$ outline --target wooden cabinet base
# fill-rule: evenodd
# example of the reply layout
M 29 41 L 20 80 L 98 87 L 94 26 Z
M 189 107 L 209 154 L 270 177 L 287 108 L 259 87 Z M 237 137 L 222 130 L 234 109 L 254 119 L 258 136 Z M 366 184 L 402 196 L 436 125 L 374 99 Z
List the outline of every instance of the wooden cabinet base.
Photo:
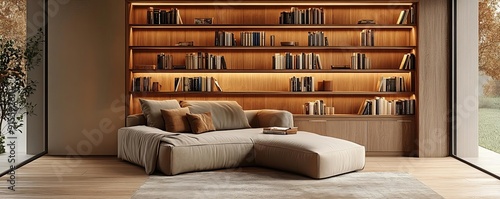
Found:
M 347 115 L 310 116 L 305 115 L 294 115 L 294 124 L 298 127 L 300 131 L 307 131 L 323 135 L 351 141 L 357 143 L 366 147 L 367 156 L 418 156 L 417 144 L 418 140 L 416 140 L 413 116 L 369 116 Z

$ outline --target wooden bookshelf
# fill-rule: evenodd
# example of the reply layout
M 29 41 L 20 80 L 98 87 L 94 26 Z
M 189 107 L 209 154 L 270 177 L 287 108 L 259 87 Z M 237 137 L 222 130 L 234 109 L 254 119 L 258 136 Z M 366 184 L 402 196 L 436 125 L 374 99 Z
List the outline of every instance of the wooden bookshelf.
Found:
M 130 71 L 133 73 L 163 73 L 167 74 L 174 73 L 197 73 L 201 74 L 208 73 L 355 73 L 410 73 L 415 71 L 413 70 L 387 69 L 364 69 L 360 70 L 344 69 L 321 69 L 323 70 L 315 69 L 317 70 L 309 69 L 289 69 L 263 70 L 243 69 L 221 70 L 213 69 L 215 70 L 195 69 L 190 69 L 192 70 L 184 69 L 158 70 L 152 69 L 131 69 Z
M 300 95 L 315 96 L 368 96 L 409 96 L 413 95 L 413 92 L 371 92 L 365 91 L 367 92 L 359 91 L 361 92 L 347 91 L 324 91 L 306 92 L 272 91 L 231 91 L 227 92 L 215 91 L 208 92 L 204 91 L 180 91 L 178 92 L 132 92 L 133 95 L 141 96 L 145 97 L 150 96 L 157 96 L 188 95 L 198 95 L 202 94 L 209 95 L 261 95 L 268 96 L 277 95 L 284 96 L 289 95 L 296 96 Z
M 385 25 L 377 24 L 373 24 L 345 25 L 294 25 L 290 24 L 284 25 L 278 25 L 274 24 L 270 25 L 263 24 L 263 25 L 228 24 L 199 25 L 187 24 L 171 24 L 159 25 L 137 24 L 131 24 L 130 27 L 132 29 L 183 29 L 187 30 L 192 29 L 198 30 L 203 29 L 216 29 L 214 30 L 223 29 L 237 29 L 235 30 L 244 29 L 282 29 L 296 29 L 307 30 L 312 29 L 316 30 L 343 29 L 411 29 L 416 27 L 413 25 L 405 25 L 407 24 L 399 25 L 389 24 Z
M 131 47 L 129 49 L 136 50 L 149 50 L 153 51 L 157 50 L 161 50 L 192 51 L 220 51 L 235 50 L 258 51 L 278 51 L 282 50 L 287 51 L 343 51 L 410 51 L 416 48 L 413 46 L 320 46 L 322 47 L 316 46 L 272 46 L 274 47 L 269 46 L 265 47 L 257 46 L 231 46 L 227 47 L 219 46 L 157 46 L 153 47 L 139 46 Z
M 415 115 L 393 116 L 379 115 L 373 116 L 357 115 L 360 106 L 367 98 L 382 97 L 391 100 L 413 98 L 418 100 L 417 74 L 418 64 L 418 21 L 413 24 L 395 24 L 401 11 L 415 5 L 418 9 L 419 0 L 356 0 L 352 1 L 342 0 L 287 1 L 279 0 L 269 1 L 265 0 L 232 2 L 196 1 L 167 1 L 127 0 L 126 21 L 127 34 L 126 45 L 126 74 L 125 91 L 129 99 L 126 110 L 127 115 L 141 112 L 138 99 L 217 100 L 235 100 L 245 109 L 281 109 L 290 111 L 300 119 L 299 126 L 307 125 L 311 116 L 303 115 L 302 105 L 306 102 L 322 99 L 326 105 L 335 107 L 336 116 L 312 116 L 329 120 L 354 121 L 349 125 L 355 125 L 360 118 L 369 120 L 374 129 L 380 129 L 376 122 L 396 124 L 395 130 L 390 130 L 396 139 L 415 136 L 414 127 L 417 123 Z M 138 69 L 138 66 L 156 65 L 157 54 L 164 53 L 172 56 L 174 66 L 186 65 L 185 54 L 197 52 L 210 53 L 216 55 L 223 55 L 226 61 L 227 69 L 221 70 L 195 69 L 168 69 L 164 70 L 146 69 Z M 301 69 L 273 70 L 272 56 L 278 53 L 282 54 L 289 52 L 294 54 L 303 53 L 314 53 L 320 56 L 322 69 Z M 281 11 L 290 11 L 290 7 L 309 8 L 323 8 L 325 15 L 325 24 L 277 24 Z M 174 92 L 174 78 L 179 77 L 201 77 L 213 77 L 218 80 L 224 92 Z M 174 7 L 179 9 L 183 24 L 147 24 L 146 16 L 149 7 L 169 10 Z M 377 85 L 381 77 L 399 76 L 404 77 L 407 90 L 403 92 L 377 92 Z M 290 77 L 313 76 L 318 89 L 313 92 L 290 92 Z M 362 70 L 344 69 L 330 69 L 331 65 L 337 66 L 350 65 L 352 53 L 364 53 L 370 58 L 371 68 Z M 240 32 L 255 32 L 265 31 L 265 46 L 239 46 Z M 158 92 L 135 92 L 132 88 L 135 77 L 151 77 L 153 82 L 157 82 L 162 86 Z M 234 33 L 237 46 L 215 46 L 214 32 L 219 30 Z M 329 41 L 329 46 L 308 46 L 308 32 L 322 31 Z M 416 69 L 402 70 L 398 69 L 405 53 L 412 53 L 416 55 Z M 360 46 L 360 32 L 364 29 L 373 29 L 375 46 Z M 374 145 L 369 149 L 380 155 L 385 151 L 394 154 L 400 154 L 410 148 L 393 147 L 388 149 L 376 146 L 368 140 L 365 144 Z M 207 25 L 194 24 L 194 18 L 213 18 L 214 23 Z M 320 83 L 324 80 L 333 82 L 333 91 L 322 91 Z M 298 41 L 298 46 L 280 46 L 281 41 Z M 356 24 L 360 19 L 373 19 L 377 24 Z M 178 42 L 192 42 L 194 46 L 175 46 Z M 270 46 L 270 34 L 275 36 L 275 46 Z M 397 125 L 402 119 L 405 123 L 402 127 Z M 383 135 L 381 131 L 373 135 Z M 398 143 L 407 143 L 407 139 Z

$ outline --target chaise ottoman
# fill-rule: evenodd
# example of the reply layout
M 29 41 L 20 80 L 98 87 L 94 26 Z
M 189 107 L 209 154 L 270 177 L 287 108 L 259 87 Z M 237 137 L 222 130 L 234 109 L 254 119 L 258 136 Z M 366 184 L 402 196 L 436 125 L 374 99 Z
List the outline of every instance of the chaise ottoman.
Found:
M 325 178 L 363 169 L 365 164 L 365 147 L 355 143 L 331 137 L 322 136 L 317 134 L 300 131 L 296 134 L 288 135 L 282 135 L 262 134 L 254 138 L 255 161 L 257 165 L 277 169 L 293 172 L 318 179 Z

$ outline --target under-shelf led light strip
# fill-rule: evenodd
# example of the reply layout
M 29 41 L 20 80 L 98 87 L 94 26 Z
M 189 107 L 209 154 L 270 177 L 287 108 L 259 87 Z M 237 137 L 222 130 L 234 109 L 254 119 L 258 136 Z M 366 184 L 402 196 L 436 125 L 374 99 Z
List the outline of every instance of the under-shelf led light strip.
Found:
M 406 2 L 349 2 L 245 2 L 233 2 L 235 3 L 229 2 L 132 2 L 131 5 L 134 6 L 195 6 L 209 6 L 214 5 L 222 6 L 220 5 L 227 6 L 293 6 L 311 6 L 315 5 L 330 6 L 410 6 L 414 3 L 410 2 L 406 3 Z

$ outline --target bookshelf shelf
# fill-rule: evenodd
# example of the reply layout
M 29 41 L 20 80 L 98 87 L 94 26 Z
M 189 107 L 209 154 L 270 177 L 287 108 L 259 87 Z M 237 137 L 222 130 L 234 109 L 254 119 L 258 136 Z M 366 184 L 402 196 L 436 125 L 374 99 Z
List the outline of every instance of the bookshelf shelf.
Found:
M 303 118 L 313 117 L 318 118 L 353 118 L 368 119 L 372 119 L 375 121 L 379 120 L 380 118 L 399 119 L 413 119 L 414 117 L 414 115 L 368 115 L 348 114 L 343 114 L 323 115 L 315 115 L 297 114 L 293 114 L 294 117 Z
M 413 95 L 413 92 L 365 92 L 359 91 L 361 92 L 351 91 L 333 91 L 335 92 L 327 91 L 305 92 L 299 92 L 277 91 L 239 91 L 217 92 L 164 92 L 130 92 L 136 96 L 159 96 L 166 95 L 170 96 L 175 95 L 232 95 L 263 95 L 267 96 L 276 95 L 282 95 L 287 96 L 292 95 L 292 96 L 296 95 L 300 95 L 311 96 L 309 95 L 318 96 L 375 96 L 373 95 L 380 96 L 409 96 Z
M 252 46 L 247 47 L 239 46 L 222 47 L 216 46 L 131 46 L 130 49 L 135 50 L 147 51 L 172 50 L 192 51 L 215 50 L 237 50 L 258 51 L 262 50 L 267 51 L 276 51 L 281 50 L 294 51 L 326 51 L 326 50 L 330 51 L 334 50 L 335 51 L 409 51 L 414 50 L 417 46 L 326 46 L 322 47 L 306 46 Z
M 130 29 L 156 29 L 161 30 L 165 29 L 167 30 L 172 29 L 193 30 L 193 31 L 206 29 L 211 30 L 227 29 L 228 30 L 234 29 L 239 30 L 251 30 L 255 29 L 270 30 L 295 30 L 295 29 L 307 31 L 312 29 L 317 30 L 323 30 L 346 29 L 395 29 L 412 29 L 416 27 L 414 25 L 410 25 L 402 24 L 404 25 L 386 24 L 371 24 L 363 25 L 365 24 L 345 25 L 293 25 L 289 24 L 285 25 L 277 24 L 255 24 L 250 25 L 246 24 L 220 24 L 204 25 L 186 24 L 178 25 L 180 24 L 162 25 L 136 24 L 130 25 Z
M 397 2 L 393 2 L 385 0 L 369 0 L 359 1 L 355 2 L 346 0 L 315 0 L 314 2 L 292 1 L 282 2 L 284 1 L 265 1 L 259 0 L 236 2 L 225 1 L 219 2 L 198 0 L 196 1 L 154 1 L 132 0 L 128 0 L 132 6 L 239 6 L 261 6 L 259 7 L 268 6 L 409 6 L 413 3 L 419 2 L 416 0 L 398 0 Z
M 220 73 L 218 74 L 225 73 L 355 73 L 410 73 L 415 71 L 413 70 L 387 69 L 366 69 L 362 70 L 342 69 L 334 69 L 312 70 L 305 69 L 303 70 L 266 70 L 244 69 L 237 69 L 231 70 L 233 69 L 221 70 L 184 70 L 180 69 L 164 70 L 159 70 L 137 69 L 132 69 L 131 72 L 134 73 L 158 73 L 162 74 L 181 73 L 199 74 L 214 73 Z

